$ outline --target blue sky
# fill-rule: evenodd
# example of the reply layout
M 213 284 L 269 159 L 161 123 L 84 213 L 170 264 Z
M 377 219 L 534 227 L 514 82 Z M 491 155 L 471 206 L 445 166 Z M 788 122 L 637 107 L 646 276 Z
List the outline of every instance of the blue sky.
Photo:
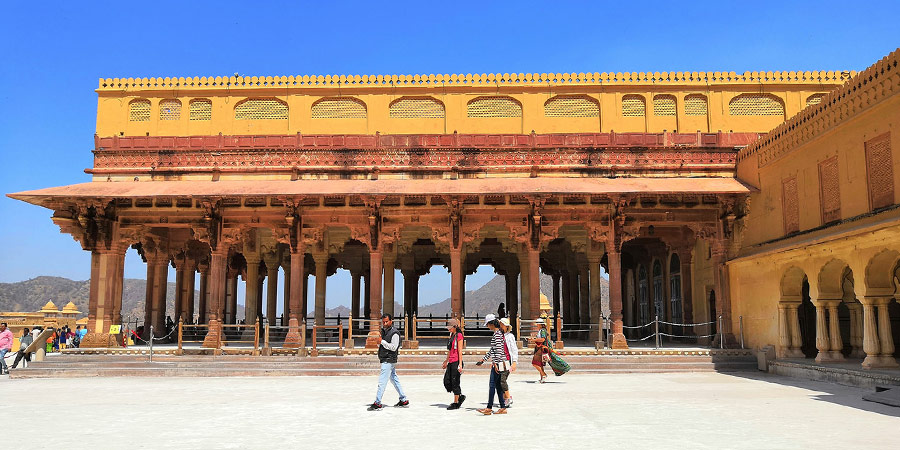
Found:
M 83 169 L 91 166 L 96 110 L 95 88 L 99 77 L 255 75 L 543 72 L 823 70 L 861 70 L 900 46 L 900 34 L 896 24 L 900 3 L 873 1 L 856 4 L 844 2 L 604 2 L 527 1 L 383 2 L 234 2 L 222 1 L 72 2 L 51 6 L 29 2 L 3 2 L 0 32 L 0 123 L 0 192 L 5 193 L 89 181 Z M 2 197 L 0 207 L 0 282 L 19 281 L 43 274 L 84 280 L 89 276 L 89 257 L 70 236 L 61 235 L 49 219 L 50 211 Z M 431 276 L 421 295 L 425 304 L 448 297 L 449 283 L 445 274 Z M 345 302 L 348 276 L 329 280 L 329 306 Z M 126 261 L 126 277 L 143 278 L 146 270 L 132 251 Z M 467 282 L 468 289 L 477 288 L 494 275 L 485 267 Z

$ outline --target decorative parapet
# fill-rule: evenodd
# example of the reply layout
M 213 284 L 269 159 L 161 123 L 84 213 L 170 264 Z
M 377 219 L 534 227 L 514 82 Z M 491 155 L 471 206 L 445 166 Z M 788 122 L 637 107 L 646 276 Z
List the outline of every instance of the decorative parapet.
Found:
M 820 103 L 808 106 L 796 115 L 741 151 L 738 156 L 738 163 L 754 153 L 759 155 L 759 168 L 768 165 L 837 125 L 858 115 L 900 91 L 900 48 L 846 82 L 843 86 L 832 91 L 823 97 Z
M 658 84 L 747 84 L 818 83 L 833 84 L 849 79 L 856 72 L 828 71 L 772 71 L 766 72 L 682 72 L 552 73 L 457 74 L 399 75 L 342 75 L 264 76 L 198 77 L 104 78 L 99 79 L 98 91 L 118 91 L 128 89 L 141 89 L 145 90 L 177 88 L 220 89 L 248 88 L 335 87 L 387 87 L 408 86 L 417 87 L 440 86 L 491 86 L 506 85 L 510 86 L 545 85 Z

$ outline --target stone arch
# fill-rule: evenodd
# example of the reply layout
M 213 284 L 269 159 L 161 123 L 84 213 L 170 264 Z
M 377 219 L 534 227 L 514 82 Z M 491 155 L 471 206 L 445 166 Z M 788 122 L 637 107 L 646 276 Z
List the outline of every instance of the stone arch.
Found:
M 892 295 L 896 296 L 898 294 L 897 275 L 898 264 L 900 264 L 900 252 L 892 249 L 884 249 L 869 259 L 865 269 L 865 285 L 867 296 L 870 293 L 876 295 Z
M 484 96 L 473 99 L 467 103 L 467 116 L 470 118 L 511 118 L 522 117 L 522 106 L 520 102 L 513 97 L 505 96 Z
M 365 119 L 367 116 L 367 106 L 363 101 L 353 97 L 326 97 L 318 100 L 313 103 L 311 107 L 311 117 L 314 119 Z
M 139 98 L 140 99 L 135 99 L 129 102 L 129 122 L 146 122 L 150 121 L 151 111 L 151 100 Z
M 599 103 L 594 99 L 585 95 L 557 95 L 547 100 L 544 104 L 544 113 L 545 117 L 600 117 Z
M 733 97 L 729 102 L 729 111 L 731 116 L 784 116 L 785 112 L 784 101 L 779 97 L 771 94 L 753 93 L 745 93 Z
M 181 114 L 182 104 L 180 100 L 172 98 L 167 99 L 160 100 L 158 107 L 159 119 L 162 121 L 175 121 L 180 120 Z
M 234 118 L 237 120 L 287 120 L 289 111 L 287 103 L 281 100 L 274 98 L 248 98 L 238 102 L 234 108 Z
M 843 291 L 842 282 L 845 271 L 849 266 L 846 262 L 840 259 L 832 259 L 823 265 L 818 274 L 817 281 L 817 299 L 839 299 L 843 298 Z
M 807 276 L 805 272 L 800 268 L 796 266 L 791 266 L 783 272 L 781 283 L 781 291 L 782 299 L 796 299 L 798 302 L 801 298 L 801 293 L 803 281 Z
M 445 107 L 443 103 L 432 97 L 415 97 L 405 96 L 392 101 L 389 106 L 389 117 L 394 118 L 406 119 L 411 118 L 445 118 Z

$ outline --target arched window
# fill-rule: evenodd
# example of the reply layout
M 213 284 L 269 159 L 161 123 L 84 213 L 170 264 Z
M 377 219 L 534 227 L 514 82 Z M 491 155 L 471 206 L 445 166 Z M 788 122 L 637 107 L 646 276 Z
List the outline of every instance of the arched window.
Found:
M 650 322 L 649 305 L 649 293 L 648 276 L 646 268 L 644 266 L 640 266 L 638 272 L 638 289 L 639 311 L 639 321 L 638 326 L 646 324 Z
M 656 259 L 653 264 L 652 272 L 653 278 L 653 292 L 654 314 L 656 316 L 664 316 L 663 301 L 664 294 L 663 289 L 664 288 L 663 281 L 663 276 L 660 262 Z
M 544 105 L 545 117 L 599 117 L 600 113 L 598 103 L 593 99 L 587 96 L 571 95 L 560 95 L 547 100 Z
M 467 116 L 471 118 L 513 118 L 522 116 L 522 108 L 518 101 L 510 97 L 500 96 L 493 96 L 489 97 L 479 97 L 469 102 L 467 106 Z
M 235 120 L 288 120 L 288 107 L 285 102 L 275 99 L 269 99 L 247 99 L 238 103 L 235 107 Z
M 625 117 L 644 117 L 646 113 L 646 108 L 645 101 L 643 96 L 630 94 L 622 97 L 622 115 Z
M 403 119 L 412 118 L 445 118 L 445 109 L 443 104 L 435 99 L 431 98 L 414 98 L 404 97 L 392 102 L 389 107 L 389 116 L 392 118 L 399 118 Z
M 655 116 L 676 116 L 676 100 L 674 96 L 670 95 L 657 95 L 653 97 L 653 108 Z
M 358 99 L 350 97 L 338 97 L 336 98 L 326 98 L 316 101 L 311 108 L 311 115 L 313 119 L 346 119 L 367 118 L 366 104 Z
M 729 103 L 729 110 L 731 115 L 736 116 L 784 116 L 784 107 L 781 99 L 775 96 L 767 94 L 742 94 L 733 98 Z
M 137 99 L 129 102 L 129 121 L 134 122 L 142 122 L 150 120 L 150 116 L 151 104 L 149 100 L 143 99 Z
M 212 102 L 207 99 L 195 99 L 190 101 L 189 106 L 189 117 L 190 121 L 206 121 L 211 120 L 212 108 Z
M 180 120 L 181 106 L 181 102 L 176 99 L 166 99 L 159 102 L 159 118 L 163 121 L 175 121 Z
M 706 97 L 699 94 L 693 94 L 685 97 L 684 106 L 686 116 L 707 116 L 708 105 Z
M 677 253 L 673 253 L 671 257 L 670 264 L 669 278 L 670 280 L 670 316 L 673 322 L 680 323 L 683 317 L 682 312 L 682 284 L 680 270 L 680 259 Z
M 815 105 L 821 103 L 822 100 L 825 95 L 824 93 L 818 93 L 812 95 L 807 98 L 806 103 L 807 106 Z

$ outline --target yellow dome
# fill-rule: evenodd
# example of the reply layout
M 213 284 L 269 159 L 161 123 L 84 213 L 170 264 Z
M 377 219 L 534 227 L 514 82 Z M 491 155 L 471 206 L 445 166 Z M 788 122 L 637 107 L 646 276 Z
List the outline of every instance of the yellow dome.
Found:
M 59 312 L 58 308 L 57 307 L 52 301 L 48 301 L 43 307 L 40 312 Z
M 69 303 L 65 305 L 62 311 L 65 313 L 72 313 L 76 314 L 80 313 L 77 308 L 77 307 L 74 303 L 70 301 Z
M 548 311 L 552 310 L 552 307 L 547 297 L 544 293 L 540 292 L 540 305 L 539 307 L 541 311 Z

